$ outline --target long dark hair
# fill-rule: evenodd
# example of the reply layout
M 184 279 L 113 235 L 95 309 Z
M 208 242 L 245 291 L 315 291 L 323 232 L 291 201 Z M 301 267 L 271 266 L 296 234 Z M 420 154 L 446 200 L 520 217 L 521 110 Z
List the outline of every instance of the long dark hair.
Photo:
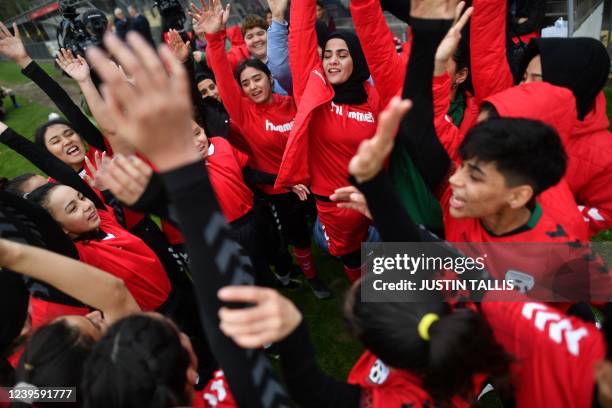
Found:
M 85 365 L 82 386 L 85 406 L 91 408 L 124 407 L 138 407 L 163 408 L 175 406 L 186 406 L 190 404 L 189 396 L 185 390 L 187 380 L 186 373 L 190 363 L 190 356 L 181 343 L 178 331 L 171 323 L 166 320 L 143 314 L 137 314 L 125 318 L 115 323 L 95 346 Z
M 491 329 L 480 314 L 469 309 L 454 310 L 440 298 L 428 303 L 392 302 L 362 302 L 361 291 L 363 280 L 354 286 L 348 296 L 345 306 L 345 316 L 352 331 L 366 347 L 386 364 L 394 368 L 407 370 L 422 377 L 424 388 L 435 401 L 444 405 L 449 404 L 454 395 L 473 400 L 473 376 L 480 373 L 503 377 L 508 372 L 510 359 L 501 346 L 495 342 Z M 426 329 L 426 339 L 420 331 L 419 326 L 425 316 L 434 316 Z M 367 275 L 364 280 L 371 279 Z

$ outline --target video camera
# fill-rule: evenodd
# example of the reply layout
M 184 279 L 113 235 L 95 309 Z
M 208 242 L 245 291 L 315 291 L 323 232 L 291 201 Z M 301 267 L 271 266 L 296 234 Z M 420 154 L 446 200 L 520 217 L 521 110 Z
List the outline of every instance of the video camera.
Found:
M 91 46 L 102 46 L 102 40 L 108 24 L 106 16 L 101 10 L 95 9 L 89 9 L 85 11 L 79 16 L 76 7 L 80 0 L 60 0 L 59 5 L 63 18 L 58 27 L 57 32 L 57 36 L 58 46 L 72 51 L 74 55 L 79 55 L 84 56 L 86 49 Z
M 170 29 L 182 30 L 186 19 L 186 16 L 183 10 L 183 7 L 178 0 L 158 0 L 153 4 L 159 11 L 163 21 L 162 30 L 166 31 Z

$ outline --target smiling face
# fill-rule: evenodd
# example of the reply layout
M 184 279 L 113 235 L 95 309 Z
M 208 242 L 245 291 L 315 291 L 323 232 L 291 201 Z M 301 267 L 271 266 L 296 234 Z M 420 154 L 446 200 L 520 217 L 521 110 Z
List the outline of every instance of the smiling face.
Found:
M 261 27 L 258 26 L 245 30 L 244 38 L 246 45 L 247 49 L 252 57 L 261 60 L 265 60 L 267 56 L 267 30 Z
M 323 54 L 323 68 L 326 76 L 332 85 L 339 85 L 347 81 L 353 72 L 353 61 L 345 41 L 339 38 L 334 38 L 327 41 Z
M 212 79 L 205 79 L 200 81 L 197 85 L 199 91 L 202 96 L 202 98 L 211 97 L 215 99 L 221 103 L 221 99 L 219 94 L 218 89 L 215 83 Z
M 244 93 L 256 104 L 260 104 L 268 102 L 272 94 L 271 79 L 266 73 L 255 68 L 248 66 L 240 73 L 240 84 Z
M 499 171 L 494 163 L 479 162 L 475 159 L 464 160 L 449 180 L 452 191 L 452 195 L 450 199 L 450 214 L 456 218 L 483 218 L 492 216 L 506 209 L 511 209 L 523 207 L 531 197 L 525 189 L 532 189 L 528 186 L 522 185 L 515 187 L 508 187 L 505 176 Z
M 192 121 L 192 132 L 194 139 L 194 143 L 199 152 L 202 156 L 204 160 L 208 155 L 209 142 L 204 130 L 194 121 Z
M 100 218 L 96 209 L 92 201 L 86 198 L 79 192 L 69 186 L 59 185 L 51 190 L 48 194 L 45 206 L 49 211 L 55 220 L 71 238 L 75 238 L 83 234 L 94 230 L 98 228 L 100 224 Z
M 44 135 L 44 140 L 46 148 L 56 157 L 76 171 L 80 171 L 84 165 L 85 149 L 80 137 L 73 129 L 63 124 L 54 124 L 47 128 Z

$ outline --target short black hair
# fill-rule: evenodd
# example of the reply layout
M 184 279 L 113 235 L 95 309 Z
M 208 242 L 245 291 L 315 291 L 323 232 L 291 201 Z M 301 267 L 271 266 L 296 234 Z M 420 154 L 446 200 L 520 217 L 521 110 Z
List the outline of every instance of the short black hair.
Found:
M 267 65 L 258 59 L 252 58 L 247 58 L 240 63 L 237 67 L 235 71 L 235 76 L 236 80 L 240 83 L 240 76 L 243 71 L 248 67 L 254 68 L 258 70 L 263 72 L 271 79 L 272 75 L 270 70 Z
M 494 163 L 498 171 L 503 174 L 506 179 L 506 184 L 511 187 L 526 184 L 530 185 L 536 195 L 557 184 L 565 173 L 567 166 L 567 156 L 557 132 L 550 127 L 539 121 L 527 119 L 507 118 L 493 118 L 480 123 L 469 131 L 459 148 L 459 154 L 462 160 L 477 159 L 481 161 Z
M 59 124 L 65 125 L 69 128 L 75 130 L 71 123 L 66 120 L 62 118 L 56 118 L 58 119 L 53 119 L 41 126 L 36 130 L 34 140 L 37 145 L 43 146 L 46 150 L 45 138 L 45 134 L 48 128 L 51 126 Z

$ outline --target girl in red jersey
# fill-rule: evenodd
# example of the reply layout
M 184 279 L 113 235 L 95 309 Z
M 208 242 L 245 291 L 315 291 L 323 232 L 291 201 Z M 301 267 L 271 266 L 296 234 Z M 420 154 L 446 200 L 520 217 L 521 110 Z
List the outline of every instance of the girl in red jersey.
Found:
M 322 61 L 318 54 L 315 27 L 316 14 L 315 3 L 309 0 L 298 0 L 291 3 L 291 29 L 289 35 L 290 65 L 292 73 L 294 98 L 299 107 L 286 149 L 276 183 L 276 187 L 285 187 L 297 184 L 309 184 L 315 198 L 320 221 L 329 243 L 329 250 L 331 254 L 342 258 L 345 272 L 352 282 L 360 275 L 360 245 L 367 235 L 369 221 L 360 214 L 350 210 L 338 208 L 329 198 L 334 190 L 347 184 L 347 165 L 361 141 L 372 136 L 375 130 L 375 119 L 380 108 L 379 95 L 367 80 L 370 75 L 364 55 L 356 35 L 350 32 L 339 31 L 330 35 L 323 49 Z
M 118 224 L 110 211 L 103 209 L 96 209 L 95 205 L 81 193 L 71 187 L 50 183 L 37 188 L 28 195 L 28 200 L 40 205 L 48 211 L 68 237 L 72 239 L 82 261 L 106 271 L 124 280 L 127 286 L 143 310 L 168 310 L 171 305 L 169 299 L 171 288 L 170 282 L 162 265 L 155 253 L 141 240 L 124 229 Z
M 200 11 L 193 7 L 198 28 L 197 32 L 204 33 L 208 44 L 207 55 L 216 78 L 221 98 L 230 116 L 231 122 L 237 126 L 251 152 L 250 161 L 255 170 L 277 176 L 289 134 L 293 126 L 296 108 L 293 98 L 272 93 L 273 83 L 270 71 L 264 63 L 256 59 L 247 59 L 237 67 L 234 78 L 230 69 L 224 47 L 225 39 L 224 21 L 229 10 L 212 11 L 215 2 L 211 2 L 211 10 Z M 272 212 L 276 215 L 280 230 L 288 244 L 292 245 L 296 260 L 309 282 L 315 294 L 320 298 L 329 297 L 330 293 L 325 284 L 317 275 L 311 251 L 310 232 L 307 223 L 307 206 L 300 201 L 309 191 L 303 184 L 295 183 L 290 189 L 261 184 L 257 185 L 263 192 Z

